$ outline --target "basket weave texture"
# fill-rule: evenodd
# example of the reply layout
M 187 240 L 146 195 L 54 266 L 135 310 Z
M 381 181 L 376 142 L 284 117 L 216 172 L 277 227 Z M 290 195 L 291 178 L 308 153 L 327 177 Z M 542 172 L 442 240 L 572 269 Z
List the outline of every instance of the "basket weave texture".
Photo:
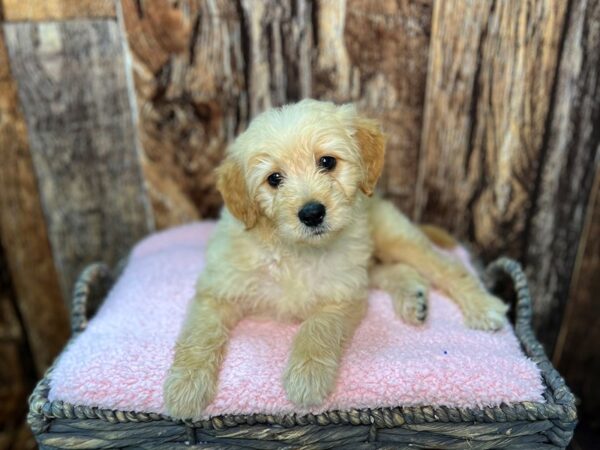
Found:
M 540 368 L 545 386 L 545 403 L 527 402 L 483 408 L 462 408 L 438 406 L 403 407 L 324 412 L 320 414 L 274 416 L 258 414 L 214 417 L 208 420 L 176 420 L 160 414 L 112 410 L 48 400 L 52 368 L 48 370 L 30 397 L 28 421 L 41 449 L 81 449 L 104 448 L 139 449 L 233 449 L 237 448 L 258 449 L 300 448 L 313 449 L 345 448 L 349 449 L 456 448 L 484 449 L 499 448 L 524 449 L 546 449 L 565 448 L 571 440 L 577 419 L 574 397 L 559 374 L 552 366 L 531 328 L 532 306 L 527 281 L 519 263 L 502 257 L 486 267 L 486 281 L 491 286 L 497 286 L 508 279 L 516 296 L 515 331 L 524 351 Z M 83 331 L 116 277 L 105 264 L 97 263 L 89 266 L 83 271 L 74 288 L 71 321 L 73 338 Z

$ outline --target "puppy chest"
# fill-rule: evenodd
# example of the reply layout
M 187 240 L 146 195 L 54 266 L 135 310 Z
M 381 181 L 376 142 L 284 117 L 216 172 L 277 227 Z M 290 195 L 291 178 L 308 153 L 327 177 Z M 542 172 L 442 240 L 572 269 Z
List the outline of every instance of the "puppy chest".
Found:
M 367 279 L 367 271 L 362 263 L 351 264 L 343 255 L 321 255 L 317 257 L 274 257 L 266 264 L 262 282 L 263 289 L 259 289 L 265 302 L 280 313 L 296 315 L 301 313 L 315 304 L 323 302 L 349 299 L 366 291 Z

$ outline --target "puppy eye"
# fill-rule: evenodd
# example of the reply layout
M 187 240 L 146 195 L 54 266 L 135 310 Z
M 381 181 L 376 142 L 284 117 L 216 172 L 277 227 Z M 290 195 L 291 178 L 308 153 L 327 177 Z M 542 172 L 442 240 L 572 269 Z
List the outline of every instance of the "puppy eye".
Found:
M 276 188 L 280 185 L 283 180 L 283 176 L 280 173 L 277 172 L 270 174 L 267 179 L 267 181 L 271 187 Z
M 335 167 L 337 162 L 335 157 L 331 156 L 324 156 L 319 159 L 319 167 L 320 167 L 328 171 L 332 171 Z

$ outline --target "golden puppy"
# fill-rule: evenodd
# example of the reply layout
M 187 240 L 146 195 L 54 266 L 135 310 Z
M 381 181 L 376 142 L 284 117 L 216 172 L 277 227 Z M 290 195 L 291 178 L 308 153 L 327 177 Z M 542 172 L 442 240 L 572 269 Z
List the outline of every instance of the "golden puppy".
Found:
M 220 367 L 230 331 L 242 317 L 249 315 L 267 315 L 280 320 L 302 321 L 283 378 L 285 390 L 293 403 L 306 407 L 321 404 L 333 389 L 343 349 L 366 311 L 368 286 L 378 287 L 391 293 L 396 313 L 407 322 L 417 325 L 425 321 L 427 294 L 430 283 L 447 293 L 461 307 L 467 326 L 491 331 L 502 327 L 507 306 L 484 290 L 479 281 L 462 266 L 435 249 L 426 235 L 388 202 L 372 195 L 382 169 L 385 148 L 384 137 L 376 122 L 359 116 L 352 105 L 339 106 L 313 100 L 304 101 L 268 111 L 257 117 L 229 148 L 226 159 L 217 170 L 217 185 L 226 205 L 206 252 L 206 267 L 199 279 L 196 293 L 176 345 L 174 361 L 164 387 L 166 408 L 175 417 L 197 417 L 215 395 Z

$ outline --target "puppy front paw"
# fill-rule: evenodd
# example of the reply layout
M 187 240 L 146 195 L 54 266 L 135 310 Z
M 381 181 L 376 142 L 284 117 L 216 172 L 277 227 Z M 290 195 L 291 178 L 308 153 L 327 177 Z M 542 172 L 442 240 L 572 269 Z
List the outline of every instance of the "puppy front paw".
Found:
M 419 278 L 408 281 L 390 293 L 392 297 L 394 309 L 397 315 L 405 322 L 412 325 L 422 325 L 426 320 L 428 308 L 428 300 L 429 284 L 424 280 Z
M 171 416 L 178 418 L 193 418 L 198 416 L 213 399 L 216 393 L 217 385 L 217 374 L 207 368 L 198 367 L 192 368 L 177 367 L 173 366 L 168 373 L 164 386 L 164 400 L 166 409 Z
M 504 325 L 506 321 L 506 314 L 509 306 L 496 297 L 487 293 L 480 293 L 462 309 L 466 325 L 470 328 L 488 331 L 496 331 L 501 329 Z
M 297 406 L 306 407 L 317 406 L 323 403 L 335 386 L 337 365 L 334 363 L 330 364 L 326 364 L 307 357 L 303 360 L 299 358 L 296 360 L 292 359 L 289 364 L 284 375 L 284 386 L 289 400 Z

